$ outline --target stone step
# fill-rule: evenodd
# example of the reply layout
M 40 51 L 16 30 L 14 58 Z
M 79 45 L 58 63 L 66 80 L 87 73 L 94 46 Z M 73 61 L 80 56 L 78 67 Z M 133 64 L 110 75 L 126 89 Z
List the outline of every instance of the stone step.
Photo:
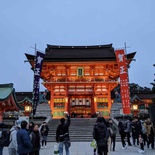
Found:
M 69 132 L 71 140 L 72 141 L 76 142 L 80 141 L 82 142 L 91 141 L 93 137 L 92 135 L 93 131 L 93 128 L 96 121 L 96 118 L 71 118 L 71 124 L 69 128 Z M 56 131 L 57 127 L 60 123 L 60 120 L 58 119 L 52 119 L 54 120 L 50 120 L 48 124 L 50 130 L 49 132 L 49 136 L 48 141 L 56 142 L 55 141 Z
M 45 103 L 41 103 L 43 104 L 38 104 L 36 111 L 35 117 L 43 116 L 44 117 L 51 117 L 51 110 L 49 104 Z

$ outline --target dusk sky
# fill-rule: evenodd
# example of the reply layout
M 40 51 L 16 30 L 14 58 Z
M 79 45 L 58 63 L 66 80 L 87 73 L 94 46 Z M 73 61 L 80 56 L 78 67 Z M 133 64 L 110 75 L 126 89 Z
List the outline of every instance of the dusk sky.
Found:
M 155 0 L 1 0 L 0 3 L 0 74 L 0 84 L 13 83 L 16 91 L 33 91 L 33 73 L 29 63 L 23 63 L 26 58 L 24 53 L 34 54 L 34 49 L 30 46 L 34 47 L 35 43 L 36 43 L 38 49 L 44 52 L 47 44 L 56 45 L 69 45 L 73 46 L 88 45 L 103 45 L 112 43 L 114 48 L 123 48 L 125 41 L 127 46 L 127 53 L 137 52 L 135 58 L 136 60 L 131 63 L 129 71 L 129 82 L 138 84 L 143 87 L 153 88 L 150 84 L 154 80 L 155 68 L 152 64 L 155 64 Z M 45 89 L 42 85 L 41 90 Z

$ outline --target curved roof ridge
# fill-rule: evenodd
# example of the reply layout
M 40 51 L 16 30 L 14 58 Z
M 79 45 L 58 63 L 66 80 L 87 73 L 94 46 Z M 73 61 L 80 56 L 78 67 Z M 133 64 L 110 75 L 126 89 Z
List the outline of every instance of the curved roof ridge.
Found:
M 31 103 L 33 103 L 33 100 L 26 96 L 27 97 L 24 97 L 21 101 L 17 102 L 20 104 L 27 100 L 28 101 Z
M 8 83 L 10 84 L 0 84 L 0 101 L 5 100 L 10 96 L 13 91 L 13 83 Z
M 5 87 L 9 88 L 7 87 L 12 88 L 13 88 L 13 83 L 10 83 L 6 84 L 0 84 L 0 88 L 7 88 Z
M 47 44 L 47 48 L 49 49 L 58 48 L 70 48 L 68 49 L 72 48 L 70 49 L 75 48 L 80 48 L 78 49 L 83 48 L 81 49 L 86 48 L 112 48 L 112 44 L 107 44 L 103 45 L 105 44 L 97 45 L 78 45 L 80 46 L 74 45 L 53 45 Z

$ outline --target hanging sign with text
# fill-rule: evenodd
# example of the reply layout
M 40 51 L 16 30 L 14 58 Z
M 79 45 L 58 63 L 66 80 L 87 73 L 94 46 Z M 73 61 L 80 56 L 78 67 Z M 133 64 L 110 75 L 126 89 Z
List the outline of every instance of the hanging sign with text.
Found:
M 129 114 L 131 113 L 130 106 L 130 98 L 129 91 L 128 76 L 127 66 L 126 63 L 127 63 L 125 57 L 124 50 L 122 49 L 118 50 L 115 50 L 115 52 L 117 60 L 118 65 L 120 72 L 120 83 L 121 93 L 122 103 L 123 113 L 125 114 Z
M 40 86 L 39 79 L 40 81 L 40 76 L 42 69 L 43 59 L 45 54 L 42 53 L 37 51 L 36 55 L 35 64 L 34 73 L 34 77 L 33 92 L 33 115 L 35 115 L 38 101 L 39 101 L 39 90 Z

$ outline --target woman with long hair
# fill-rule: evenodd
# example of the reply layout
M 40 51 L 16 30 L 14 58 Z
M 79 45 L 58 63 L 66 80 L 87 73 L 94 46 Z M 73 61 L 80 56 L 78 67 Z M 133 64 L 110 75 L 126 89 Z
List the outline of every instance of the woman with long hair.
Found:
M 32 151 L 28 154 L 31 155 L 39 155 L 40 147 L 40 134 L 38 129 L 38 125 L 34 125 L 34 127 L 30 135 L 32 146 Z

